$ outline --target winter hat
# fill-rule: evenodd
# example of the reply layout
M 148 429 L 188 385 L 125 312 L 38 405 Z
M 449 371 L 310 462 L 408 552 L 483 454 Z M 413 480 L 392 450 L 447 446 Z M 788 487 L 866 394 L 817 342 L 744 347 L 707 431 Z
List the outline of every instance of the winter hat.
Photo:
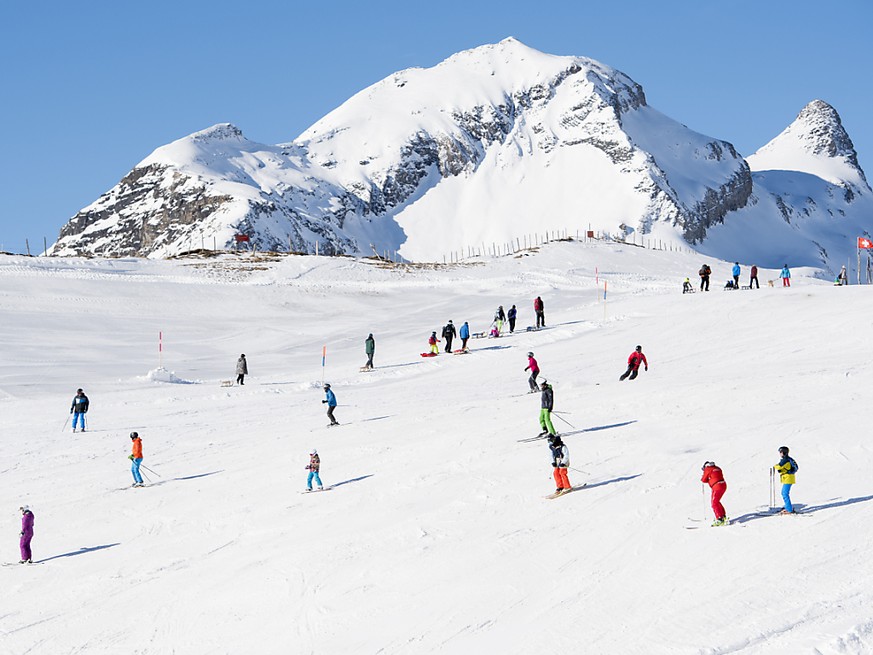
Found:
M 450 324 L 452 324 L 452 320 L 451 319 L 447 322 Z
M 245 354 L 241 354 L 240 357 L 245 358 Z
M 789 452 L 789 448 L 786 446 L 781 446 L 778 450 L 779 453 L 783 455 L 787 456 Z
M 78 390 L 77 388 L 77 393 L 84 393 L 83 390 L 84 389 L 79 388 Z
M 710 461 L 705 461 L 702 467 L 702 470 L 708 467 L 712 467 L 716 466 L 714 462 Z
M 29 511 L 30 509 L 29 505 L 27 505 L 25 504 L 19 508 L 21 512 L 22 511 Z
M 540 386 L 543 386 L 548 385 L 548 380 L 544 379 L 541 379 L 540 382 Z
M 635 349 L 637 353 L 642 351 L 642 349 L 641 345 L 637 345 Z
M 310 455 L 316 455 L 318 454 L 316 449 L 312 449 L 310 453 Z

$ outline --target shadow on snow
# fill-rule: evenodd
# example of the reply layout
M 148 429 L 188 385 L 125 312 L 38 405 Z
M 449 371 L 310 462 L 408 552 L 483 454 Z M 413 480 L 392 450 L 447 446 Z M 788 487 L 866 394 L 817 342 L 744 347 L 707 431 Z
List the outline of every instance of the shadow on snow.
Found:
M 366 475 L 351 479 L 336 483 L 330 486 L 334 487 L 333 488 L 352 483 L 358 482 L 364 480 L 368 478 L 373 477 L 374 473 Z
M 120 545 L 120 542 L 98 546 L 90 547 L 83 547 L 78 550 L 46 558 L 41 560 L 38 560 L 34 563 L 41 563 L 50 561 L 55 559 L 74 556 L 105 549 Z

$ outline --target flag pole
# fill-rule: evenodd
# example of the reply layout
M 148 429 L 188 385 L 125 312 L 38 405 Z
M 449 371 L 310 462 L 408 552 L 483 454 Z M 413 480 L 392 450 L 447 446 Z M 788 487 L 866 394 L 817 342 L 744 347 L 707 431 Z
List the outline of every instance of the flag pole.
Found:
M 326 345 L 323 345 L 322 354 L 322 386 L 324 386 L 325 377 L 325 373 L 326 351 Z
M 162 359 L 162 331 L 159 331 L 159 368 L 163 368 Z

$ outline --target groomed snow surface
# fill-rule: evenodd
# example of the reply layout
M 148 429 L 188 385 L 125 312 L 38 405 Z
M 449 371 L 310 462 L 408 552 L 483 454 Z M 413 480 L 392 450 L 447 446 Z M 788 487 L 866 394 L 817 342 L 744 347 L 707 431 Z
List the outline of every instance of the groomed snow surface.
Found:
M 0 405 L 0 526 L 2 562 L 18 562 L 19 505 L 30 503 L 35 515 L 34 566 L 0 566 L 0 653 L 254 653 L 275 654 L 416 653 L 873 653 L 873 564 L 869 555 L 873 493 L 866 411 L 873 375 L 867 353 L 873 308 L 869 286 L 832 287 L 808 269 L 794 269 L 791 289 L 767 286 L 777 271 L 761 270 L 761 290 L 723 292 L 731 265 L 713 261 L 712 292 L 681 295 L 681 280 L 698 270 L 702 257 L 607 244 L 557 243 L 522 258 L 502 258 L 467 267 L 398 271 L 347 258 L 291 257 L 268 263 L 0 258 L 0 307 L 3 323 Z M 556 423 L 571 452 L 570 482 L 589 487 L 556 500 L 546 442 L 518 442 L 538 434 L 539 394 L 527 395 L 526 352 L 531 349 L 556 392 Z M 484 332 L 498 305 L 518 304 L 520 329 L 533 324 L 532 299 L 544 299 L 548 329 L 470 342 L 472 354 L 421 359 L 428 335 L 450 320 Z M 801 466 L 792 496 L 802 514 L 768 516 L 770 471 L 785 444 Z M 703 461 L 715 460 L 726 472 L 729 528 L 708 528 L 713 516 L 698 478 Z M 129 431 L 140 433 L 152 485 L 131 489 Z M 73 435 L 64 421 L 77 386 L 90 396 L 89 431 Z M 342 427 L 327 429 L 321 386 L 323 344 Z M 303 495 L 310 449 L 319 449 L 327 492 Z M 637 343 L 650 360 L 636 381 L 617 381 Z M 222 388 L 243 352 L 251 373 L 243 387 Z M 375 372 L 363 374 L 364 340 L 371 331 L 376 340 Z

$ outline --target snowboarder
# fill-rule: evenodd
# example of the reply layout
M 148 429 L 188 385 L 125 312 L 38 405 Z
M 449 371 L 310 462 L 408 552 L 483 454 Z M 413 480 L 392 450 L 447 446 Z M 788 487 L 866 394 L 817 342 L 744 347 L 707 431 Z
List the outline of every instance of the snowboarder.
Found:
M 370 370 L 374 368 L 373 360 L 375 349 L 375 341 L 372 333 L 370 333 L 365 341 L 365 352 L 367 356 L 367 362 L 364 368 Z
M 843 265 L 840 272 L 837 277 L 836 280 L 837 285 L 842 286 L 848 284 L 847 273 L 845 264 Z
M 782 277 L 783 287 L 790 287 L 790 283 L 791 273 L 786 263 L 780 273 L 781 279 Z
M 459 333 L 459 335 L 462 340 L 462 351 L 467 351 L 467 342 L 470 337 L 470 331 L 469 326 L 466 320 L 461 327 Z
M 544 378 L 540 383 L 540 389 L 542 390 L 541 401 L 541 408 L 539 421 L 542 431 L 538 436 L 552 435 L 553 437 L 556 433 L 551 420 L 550 415 L 553 410 L 554 402 L 554 395 L 552 387 Z
M 507 317 L 509 324 L 509 332 L 513 334 L 516 321 L 517 314 L 517 310 L 515 305 L 513 304 L 511 308 L 507 311 Z
M 323 389 L 326 394 L 326 399 L 321 402 L 328 405 L 327 415 L 330 420 L 330 425 L 338 425 L 338 420 L 337 422 L 334 416 L 334 411 L 337 405 L 337 400 L 335 395 L 331 389 L 331 385 L 329 383 L 325 383 Z
M 435 330 L 427 341 L 430 346 L 430 353 L 433 355 L 439 355 L 438 341 Z
M 690 282 L 690 278 L 686 277 L 683 283 L 683 294 L 688 293 L 693 293 L 693 289 L 691 284 Z
M 450 353 L 452 352 L 452 342 L 456 335 L 457 336 L 456 330 L 453 324 L 452 320 L 449 320 L 442 330 L 442 336 L 446 341 L 445 352 Z
M 727 525 L 728 521 L 725 509 L 721 502 L 722 497 L 726 491 L 727 487 L 722 470 L 714 462 L 708 461 L 703 464 L 702 468 L 703 474 L 701 480 L 702 483 L 707 483 L 711 488 L 711 506 L 715 516 L 715 520 L 712 524 L 713 527 Z
M 540 371 L 533 352 L 527 352 L 528 362 L 528 366 L 523 370 L 531 372 L 529 379 L 530 393 L 534 393 L 540 390 L 538 385 L 536 379 Z
M 247 366 L 247 362 L 245 354 L 241 354 L 236 364 L 236 371 L 237 375 L 236 382 L 240 385 L 244 385 L 244 378 L 248 373 Z
M 323 490 L 323 485 L 319 475 L 320 467 L 320 458 L 316 449 L 312 449 L 310 453 L 310 463 L 305 468 L 309 471 L 307 481 L 307 491 L 312 491 L 312 483 L 314 479 L 319 491 Z
M 22 518 L 20 536 L 20 564 L 28 564 L 32 563 L 32 556 L 31 543 L 34 532 L 34 516 L 28 505 L 24 505 L 19 508 L 22 513 Z
M 632 381 L 637 377 L 639 368 L 642 363 L 645 367 L 646 372 L 648 369 L 647 361 L 645 356 L 642 352 L 642 347 L 638 344 L 635 349 L 628 358 L 628 367 L 625 373 L 620 376 L 620 381 L 624 381 L 629 376 Z
M 132 463 L 131 469 L 134 481 L 132 487 L 143 487 L 144 483 L 140 471 L 140 466 L 143 460 L 142 441 L 137 431 L 130 432 L 130 437 L 132 444 L 132 453 L 128 456 Z
M 72 430 L 74 434 L 77 429 L 77 425 L 81 425 L 81 432 L 86 432 L 85 415 L 89 408 L 89 399 L 84 393 L 83 389 L 79 388 L 76 393 L 72 401 L 70 412 L 73 415 Z
M 549 446 L 551 451 L 552 457 L 553 474 L 556 485 L 556 494 L 566 493 L 572 489 L 571 485 L 568 478 L 569 458 L 569 450 L 558 435 L 549 436 Z
M 781 494 L 784 502 L 784 509 L 779 513 L 784 514 L 791 514 L 795 513 L 790 497 L 791 486 L 796 482 L 795 474 L 799 468 L 795 460 L 789 456 L 789 448 L 786 446 L 781 446 L 778 450 L 781 457 L 780 462 L 774 466 L 775 471 L 780 474 L 780 480 L 782 484 L 782 490 Z
M 739 264 L 737 261 L 732 268 L 732 272 L 734 287 L 735 289 L 739 289 L 739 278 L 741 273 L 741 269 Z
M 708 264 L 703 264 L 698 273 L 701 279 L 700 287 L 700 291 L 708 291 L 710 282 L 711 269 Z
M 534 309 L 536 316 L 536 328 L 545 327 L 544 304 L 540 296 L 537 296 L 534 302 Z
M 756 265 L 752 265 L 750 272 L 750 282 L 749 287 L 751 290 L 753 283 L 756 288 L 760 288 L 758 277 L 758 269 Z

